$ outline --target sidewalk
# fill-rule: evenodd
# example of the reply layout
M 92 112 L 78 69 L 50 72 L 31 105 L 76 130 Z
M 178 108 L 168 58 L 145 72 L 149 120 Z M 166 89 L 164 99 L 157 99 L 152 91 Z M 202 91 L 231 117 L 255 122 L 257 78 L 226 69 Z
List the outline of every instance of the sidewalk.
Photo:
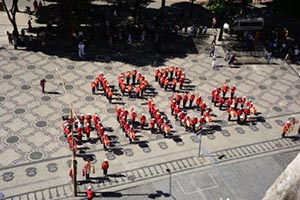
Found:
M 201 152 L 202 157 L 198 157 L 200 137 L 185 131 L 170 113 L 169 102 L 174 93 L 160 88 L 154 80 L 153 71 L 156 66 L 148 64 L 143 67 L 108 59 L 104 62 L 76 61 L 63 57 L 36 52 L 15 50 L 10 46 L 0 49 L 0 63 L 2 74 L 0 78 L 0 119 L 3 126 L 0 137 L 0 190 L 10 199 L 73 199 L 72 194 L 71 181 L 68 173 L 71 163 L 71 154 L 61 128 L 61 116 L 69 113 L 61 81 L 56 69 L 59 68 L 73 106 L 79 114 L 99 113 L 102 123 L 116 143 L 110 152 L 103 151 L 101 144 L 95 140 L 83 144 L 83 151 L 77 156 L 79 189 L 80 195 L 91 184 L 98 194 L 106 195 L 107 199 L 212 199 L 249 200 L 254 193 L 253 200 L 260 199 L 268 187 L 295 155 L 299 149 L 299 138 L 294 137 L 296 129 L 287 138 L 281 139 L 282 124 L 292 117 L 300 118 L 300 105 L 298 101 L 300 85 L 300 80 L 298 76 L 299 66 L 293 65 L 243 65 L 236 68 L 222 67 L 212 68 L 208 50 L 212 38 L 208 38 L 201 43 L 195 43 L 196 53 L 187 53 L 181 57 L 171 56 L 162 61 L 160 66 L 178 66 L 185 72 L 187 79 L 183 91 L 200 94 L 213 110 L 214 117 L 205 135 L 201 136 Z M 165 138 L 160 134 L 150 134 L 150 130 L 138 130 L 139 141 L 135 144 L 130 144 L 120 129 L 115 117 L 115 104 L 109 104 L 104 96 L 91 94 L 90 83 L 100 72 L 104 73 L 112 87 L 116 87 L 118 83 L 117 78 L 121 73 L 135 68 L 144 75 L 153 89 L 153 101 L 167 117 L 175 132 L 173 137 Z M 211 90 L 217 86 L 221 86 L 225 83 L 237 86 L 236 95 L 252 99 L 260 115 L 252 116 L 253 121 L 240 126 L 235 120 L 227 122 L 227 112 L 214 107 L 211 102 Z M 144 112 L 149 120 L 147 109 L 147 99 L 138 99 L 119 96 L 122 106 L 129 110 L 134 107 L 139 116 Z M 96 171 L 89 183 L 84 183 L 81 169 L 86 158 L 91 158 Z M 109 178 L 103 178 L 100 163 L 106 158 L 110 161 Z M 157 59 L 147 55 L 135 55 L 131 59 L 141 62 L 151 63 Z M 46 90 L 51 93 L 41 93 L 39 85 L 41 78 L 47 78 Z M 192 117 L 201 115 L 195 108 L 187 111 Z M 8 44 L 6 36 L 0 36 L 0 46 Z M 0 32 L 6 32 L 7 26 L 0 25 Z M 167 188 L 171 176 L 172 192 Z M 222 55 L 222 50 L 218 45 L 217 53 Z M 22 25 L 26 26 L 27 20 L 24 16 Z M 95 131 L 90 137 L 96 138 Z M 265 178 L 260 179 L 263 173 Z M 166 170 L 171 170 L 171 175 Z

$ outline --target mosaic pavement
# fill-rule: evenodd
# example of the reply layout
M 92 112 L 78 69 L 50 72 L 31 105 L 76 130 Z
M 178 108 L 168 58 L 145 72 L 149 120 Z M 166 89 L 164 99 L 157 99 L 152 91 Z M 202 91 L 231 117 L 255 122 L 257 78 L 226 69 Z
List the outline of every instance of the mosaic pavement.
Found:
M 111 171 L 115 173 L 122 172 L 125 178 L 115 177 L 118 186 L 128 183 L 145 180 L 149 177 L 167 175 L 165 169 L 172 167 L 176 169 L 191 169 L 201 166 L 206 166 L 213 161 L 209 159 L 195 157 L 198 146 L 198 137 L 186 132 L 174 119 L 170 114 L 169 100 L 174 93 L 163 91 L 154 80 L 153 71 L 156 66 L 134 66 L 118 62 L 100 62 L 72 61 L 68 59 L 45 55 L 38 52 L 15 51 L 4 47 L 0 52 L 1 75 L 0 80 L 0 119 L 1 123 L 0 138 L 0 189 L 8 195 L 27 194 L 31 191 L 37 191 L 47 199 L 54 195 L 50 192 L 44 193 L 42 188 L 59 191 L 55 195 L 70 196 L 71 190 L 67 173 L 70 164 L 70 153 L 61 129 L 62 116 L 70 113 L 62 85 L 63 83 L 56 69 L 58 68 L 60 72 L 73 107 L 78 114 L 98 113 L 104 126 L 115 144 L 110 152 L 104 152 L 100 143 L 95 140 L 82 144 L 86 150 L 79 155 L 78 159 L 91 157 L 95 165 L 99 164 L 103 158 L 108 158 L 113 164 Z M 227 161 L 268 152 L 297 147 L 299 142 L 286 139 L 279 139 L 282 124 L 291 117 L 296 117 L 299 121 L 300 113 L 300 104 L 298 99 L 300 92 L 299 66 L 290 66 L 277 61 L 271 65 L 244 65 L 237 68 L 221 67 L 211 68 L 211 59 L 203 46 L 198 48 L 200 54 L 191 54 L 183 58 L 173 58 L 166 61 L 164 66 L 175 65 L 184 70 L 188 79 L 182 91 L 192 91 L 201 95 L 205 101 L 210 102 L 210 93 L 213 88 L 226 82 L 230 85 L 236 85 L 238 95 L 254 100 L 254 104 L 260 113 L 257 122 L 246 125 L 237 125 L 235 121 L 227 122 L 227 114 L 210 104 L 215 115 L 213 126 L 218 127 L 205 137 L 204 151 L 224 155 Z M 138 132 L 139 141 L 135 144 L 129 144 L 119 127 L 115 118 L 114 109 L 115 105 L 123 106 L 129 109 L 134 107 L 139 116 L 145 112 L 148 120 L 146 99 L 138 99 L 119 96 L 110 105 L 103 94 L 91 95 L 90 83 L 99 72 L 103 72 L 111 86 L 117 86 L 117 78 L 120 73 L 135 68 L 146 77 L 152 88 L 146 95 L 152 97 L 158 108 L 166 114 L 173 127 L 175 137 L 165 139 L 159 134 L 150 134 L 149 129 Z M 41 93 L 39 82 L 44 77 L 47 81 L 45 94 Z M 111 188 L 116 183 L 103 181 L 104 186 L 99 182 L 99 188 Z M 197 110 L 188 110 L 191 115 L 199 115 Z M 16 186 L 14 191 L 9 190 L 8 183 Z M 87 186 L 83 184 L 79 187 L 81 192 Z M 218 58 L 218 62 L 224 62 L 222 58 Z M 97 137 L 93 131 L 92 138 Z M 48 175 L 52 178 L 46 182 Z M 152 59 L 146 56 L 141 59 Z M 79 161 L 79 169 L 83 162 Z M 28 187 L 32 183 L 32 188 Z

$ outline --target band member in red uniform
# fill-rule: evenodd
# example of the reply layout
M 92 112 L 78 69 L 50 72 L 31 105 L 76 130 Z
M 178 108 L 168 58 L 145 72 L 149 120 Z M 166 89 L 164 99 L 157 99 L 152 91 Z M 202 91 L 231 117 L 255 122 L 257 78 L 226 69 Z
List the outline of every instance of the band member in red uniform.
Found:
M 194 100 L 195 98 L 195 94 L 194 96 L 193 92 L 190 92 L 189 97 L 189 107 L 191 108 Z
M 230 98 L 233 99 L 235 93 L 236 87 L 235 85 L 234 85 L 230 87 Z
M 145 123 L 146 122 L 146 118 L 144 114 L 142 114 L 142 116 L 140 118 L 140 123 L 141 129 L 144 129 Z

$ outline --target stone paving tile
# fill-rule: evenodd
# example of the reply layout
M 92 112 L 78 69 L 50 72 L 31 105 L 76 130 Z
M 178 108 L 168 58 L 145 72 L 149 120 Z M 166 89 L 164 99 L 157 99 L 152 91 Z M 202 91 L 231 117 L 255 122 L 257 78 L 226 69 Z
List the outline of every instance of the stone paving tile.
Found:
M 111 162 L 126 168 L 125 158 L 144 159 L 147 164 L 156 163 L 150 158 L 179 147 L 178 142 L 166 139 L 162 139 L 160 135 L 150 135 L 148 130 L 138 133 L 144 141 L 149 141 L 148 147 L 142 147 L 138 145 L 127 145 L 127 141 L 117 124 L 113 111 L 115 105 L 110 105 L 102 95 L 91 95 L 90 86 L 90 81 L 101 72 L 105 74 L 110 84 L 117 86 L 117 78 L 120 73 L 137 67 L 119 62 L 104 63 L 83 61 L 79 62 L 72 61 L 65 58 L 50 57 L 41 53 L 25 52 L 9 50 L 1 50 L 0 55 L 5 59 L 1 61 L 1 71 L 4 72 L 0 80 L 0 96 L 7 98 L 0 103 L 1 110 L 0 117 L 6 130 L 1 130 L 1 141 L 0 161 L 0 168 L 11 167 L 37 161 L 46 164 L 48 158 L 66 157 L 61 161 L 63 165 L 58 170 L 57 177 L 63 177 L 68 183 L 67 171 L 68 167 L 67 162 L 70 158 L 70 152 L 61 131 L 61 115 L 66 114 L 67 103 L 64 97 L 60 79 L 55 69 L 59 66 L 63 79 L 69 88 L 68 92 L 73 105 L 79 114 L 94 113 L 95 111 L 99 113 L 105 127 L 109 127 L 114 130 L 108 134 L 117 137 L 118 143 L 114 152 L 104 153 L 100 144 L 93 145 L 86 143 L 83 147 L 90 147 L 87 153 L 96 154 L 97 164 L 105 157 L 114 158 Z M 200 55 L 189 55 L 184 58 L 170 58 L 166 63 L 177 65 L 184 69 L 187 76 L 192 81 L 191 85 L 196 85 L 194 93 L 199 93 L 205 97 L 205 101 L 209 102 L 210 91 L 218 85 L 222 85 L 224 81 L 229 80 L 229 85 L 237 84 L 237 95 L 254 97 L 256 106 L 268 123 L 259 123 L 249 126 L 240 126 L 233 122 L 226 123 L 227 113 L 212 106 L 213 112 L 217 114 L 216 120 L 224 121 L 228 126 L 222 125 L 220 130 L 206 137 L 204 147 L 210 151 L 227 148 L 231 145 L 247 144 L 263 140 L 277 139 L 280 135 L 274 135 L 282 128 L 274 121 L 267 118 L 284 114 L 291 115 L 300 111 L 298 99 L 300 84 L 298 76 L 291 72 L 290 68 L 285 66 L 257 65 L 249 65 L 241 66 L 237 69 L 233 68 L 223 67 L 216 70 L 211 70 L 211 58 L 207 57 L 207 52 L 203 51 Z M 184 136 L 185 132 L 183 128 L 178 126 L 169 112 L 169 100 L 166 100 L 172 95 L 171 91 L 166 93 L 153 81 L 153 66 L 145 66 L 137 68 L 139 72 L 143 73 L 159 94 L 153 100 L 158 104 L 160 109 L 165 112 L 176 130 L 176 134 L 183 140 L 182 150 L 186 150 L 191 147 L 197 151 L 197 140 Z M 138 100 L 121 97 L 127 108 L 135 107 L 138 114 L 144 113 L 148 114 L 144 105 L 147 100 Z M 38 81 L 44 76 L 47 80 L 46 90 L 59 92 L 63 94 L 41 94 Z M 168 154 L 159 158 L 157 162 L 162 162 L 175 155 Z M 39 192 L 38 196 L 48 198 L 51 194 Z M 32 165 L 39 170 L 47 169 L 46 165 L 39 169 L 39 164 Z M 189 163 L 178 162 L 178 167 L 183 167 Z M 143 165 L 140 161 L 132 165 L 139 167 Z M 27 168 L 16 166 L 22 173 Z M 281 120 L 285 121 L 288 117 L 279 117 L 275 120 Z M 123 171 L 114 166 L 114 172 Z M 131 179 L 136 172 L 129 172 Z M 4 174 L 9 171 L 0 170 L 0 174 Z M 185 190 L 183 191 L 193 190 L 193 185 Z M 218 58 L 219 63 L 223 62 L 223 58 Z M 58 179 L 50 183 L 58 184 Z M 244 147 L 242 151 L 247 151 L 248 147 Z M 188 113 L 197 114 L 194 110 Z M 199 179 L 210 179 L 203 176 Z M 163 149 L 166 145 L 169 149 Z M 194 179 L 195 183 L 200 181 Z M 93 137 L 97 136 L 93 132 Z M 133 151 L 133 155 L 128 157 Z M 7 154 L 12 156 L 7 158 Z M 269 130 L 268 125 L 272 126 Z

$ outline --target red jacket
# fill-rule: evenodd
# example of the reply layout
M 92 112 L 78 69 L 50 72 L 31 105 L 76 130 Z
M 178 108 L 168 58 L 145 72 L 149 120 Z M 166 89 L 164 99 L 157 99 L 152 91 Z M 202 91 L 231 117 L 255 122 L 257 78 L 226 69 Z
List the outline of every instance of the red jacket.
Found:
M 87 198 L 92 199 L 94 196 L 93 192 L 89 189 L 87 191 L 86 189 L 86 194 Z
M 109 168 L 109 164 L 108 161 L 103 161 L 101 165 L 101 167 L 103 170 L 107 170 Z

